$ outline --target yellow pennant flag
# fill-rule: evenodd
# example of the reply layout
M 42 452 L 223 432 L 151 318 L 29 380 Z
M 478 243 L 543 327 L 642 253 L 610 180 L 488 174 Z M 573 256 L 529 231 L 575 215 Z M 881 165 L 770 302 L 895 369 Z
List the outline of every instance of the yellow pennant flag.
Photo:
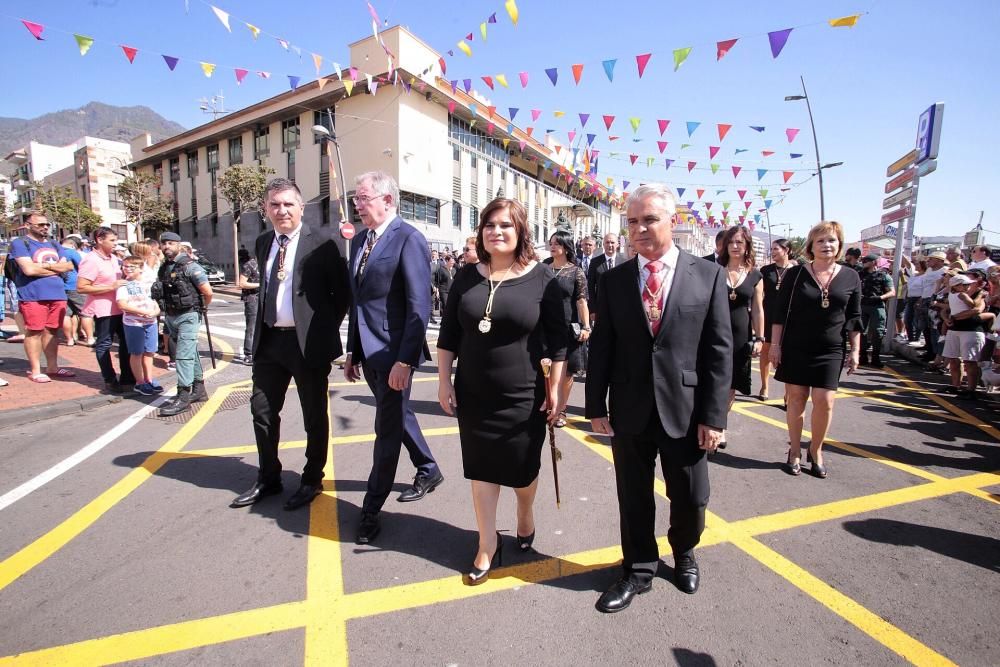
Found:
M 206 77 L 211 77 L 217 65 L 205 62 L 199 62 L 200 65 Z
M 828 20 L 828 22 L 831 27 L 853 27 L 857 22 L 861 15 L 862 14 L 856 14 Z
M 557 110 L 552 112 L 555 118 L 560 118 L 564 116 L 566 112 Z
M 468 44 L 464 40 L 457 43 L 458 48 L 469 57 L 473 56 L 472 55 L 472 51 Z
M 517 6 L 515 0 L 506 0 L 505 7 L 515 27 L 516 27 L 518 20 L 519 15 L 519 11 Z
M 641 123 L 641 119 L 637 117 L 631 117 L 629 120 L 634 132 L 638 131 L 640 123 Z
M 348 78 L 342 80 L 343 83 L 349 97 L 352 93 L 354 85 L 354 82 Z
M 504 149 L 507 149 L 509 145 L 510 141 L 509 137 L 502 140 L 503 145 Z
M 480 24 L 480 28 L 483 41 L 486 42 L 487 40 L 487 26 L 486 22 L 484 22 Z
M 326 77 L 321 77 L 317 79 L 317 81 L 319 90 L 322 91 L 325 86 L 328 82 L 329 81 Z
M 246 27 L 250 30 L 255 40 L 259 37 L 260 32 L 261 32 L 259 28 L 254 25 L 245 22 Z
M 647 167 L 652 167 L 654 163 L 655 159 L 654 157 L 647 157 L 646 164 L 647 162 Z
M 74 33 L 74 37 L 78 45 L 81 57 L 88 52 L 94 41 L 92 38 Z
M 607 181 L 607 186 L 608 188 L 612 188 L 614 183 L 614 179 L 612 177 L 608 177 L 606 183 Z
M 498 74 L 493 78 L 505 88 L 509 88 L 509 86 L 505 74 Z
M 323 58 L 321 55 L 313 53 L 312 56 L 316 70 L 317 76 L 320 75 Z

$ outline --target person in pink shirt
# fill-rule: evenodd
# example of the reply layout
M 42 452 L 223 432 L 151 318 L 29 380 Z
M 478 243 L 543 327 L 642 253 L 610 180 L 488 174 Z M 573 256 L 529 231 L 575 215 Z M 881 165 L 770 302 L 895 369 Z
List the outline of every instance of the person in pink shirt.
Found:
M 87 297 L 82 314 L 94 318 L 95 354 L 107 389 L 113 393 L 121 393 L 132 390 L 136 381 L 130 365 L 130 357 L 124 333 L 122 314 L 115 297 L 117 289 L 127 283 L 123 278 L 121 263 L 114 252 L 118 237 L 111 228 L 101 227 L 94 234 L 94 250 L 84 256 L 79 269 L 77 291 Z M 118 356 L 121 373 L 117 375 L 111 360 L 111 348 L 116 335 L 118 339 Z

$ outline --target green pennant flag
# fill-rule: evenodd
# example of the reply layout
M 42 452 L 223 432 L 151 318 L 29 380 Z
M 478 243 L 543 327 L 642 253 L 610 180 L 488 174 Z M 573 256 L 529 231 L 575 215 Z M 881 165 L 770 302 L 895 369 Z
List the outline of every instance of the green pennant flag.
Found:
M 677 71 L 681 65 L 688 57 L 693 47 L 685 47 L 687 48 L 677 49 L 673 51 L 674 67 L 674 71 Z
M 86 55 L 92 45 L 94 41 L 92 38 L 78 34 L 73 34 L 78 46 L 81 56 Z
M 711 163 L 710 165 L 713 175 L 716 174 L 719 168 L 719 164 Z

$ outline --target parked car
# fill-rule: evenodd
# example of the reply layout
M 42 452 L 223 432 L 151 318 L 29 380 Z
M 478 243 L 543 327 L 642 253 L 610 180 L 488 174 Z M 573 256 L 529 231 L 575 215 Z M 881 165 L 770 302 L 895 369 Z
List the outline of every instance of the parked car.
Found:
M 215 264 L 205 257 L 198 257 L 196 261 L 204 268 L 208 277 L 209 284 L 213 285 L 222 284 L 226 282 L 225 274 L 223 270 Z

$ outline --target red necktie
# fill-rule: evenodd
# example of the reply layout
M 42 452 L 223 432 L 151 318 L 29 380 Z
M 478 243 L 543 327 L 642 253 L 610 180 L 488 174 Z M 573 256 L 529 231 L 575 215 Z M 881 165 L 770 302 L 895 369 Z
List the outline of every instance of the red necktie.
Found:
M 649 274 L 644 286 L 642 297 L 644 309 L 654 337 L 656 336 L 659 330 L 662 316 L 662 280 L 659 272 L 663 267 L 663 263 L 658 260 L 645 264 Z

